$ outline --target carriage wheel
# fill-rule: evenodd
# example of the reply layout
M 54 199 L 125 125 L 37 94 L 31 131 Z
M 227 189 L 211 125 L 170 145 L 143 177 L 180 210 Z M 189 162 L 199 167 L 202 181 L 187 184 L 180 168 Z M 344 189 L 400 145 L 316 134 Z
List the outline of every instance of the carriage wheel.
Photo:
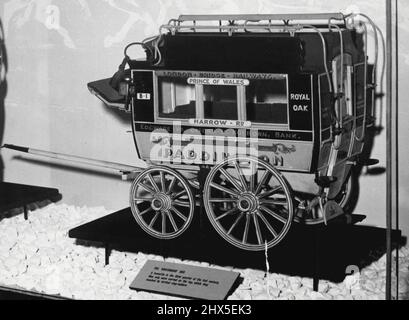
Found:
M 149 168 L 139 174 L 133 182 L 130 194 L 130 204 L 133 216 L 142 229 L 152 236 L 161 239 L 171 239 L 180 236 L 189 226 L 192 220 L 195 207 L 195 200 L 191 189 L 188 183 L 183 176 L 170 168 L 157 166 Z
M 264 250 L 266 242 L 268 248 L 275 246 L 284 238 L 290 228 L 293 217 L 293 204 L 291 190 L 283 176 L 273 166 L 259 159 L 250 157 L 235 157 L 223 161 L 211 170 L 205 182 L 203 198 L 205 207 L 209 220 L 217 232 L 227 241 L 233 245 L 244 250 L 255 251 Z

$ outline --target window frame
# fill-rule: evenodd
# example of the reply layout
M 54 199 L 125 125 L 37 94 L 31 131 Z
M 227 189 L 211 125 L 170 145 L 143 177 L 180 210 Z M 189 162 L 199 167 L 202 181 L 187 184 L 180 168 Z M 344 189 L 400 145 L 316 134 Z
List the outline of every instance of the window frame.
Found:
M 153 74 L 154 88 L 154 122 L 160 124 L 168 124 L 177 121 L 183 124 L 188 124 L 191 118 L 172 118 L 160 117 L 159 108 L 160 108 L 159 103 L 160 100 L 159 95 L 159 79 L 160 77 L 155 70 Z M 266 129 L 273 127 L 282 130 L 289 130 L 290 125 L 289 122 L 290 118 L 289 111 L 289 74 L 267 74 L 284 78 L 286 87 L 287 123 L 277 123 L 259 122 L 251 121 L 251 127 Z M 236 85 L 236 101 L 238 121 L 247 121 L 247 107 L 246 86 L 242 85 Z M 204 117 L 204 100 L 202 104 L 198 103 L 198 92 L 202 98 L 204 93 L 203 85 L 200 84 L 190 85 L 194 87 L 195 97 L 195 115 L 197 119 L 214 120 L 214 119 Z M 249 78 L 250 82 L 255 80 L 264 81 L 273 80 L 275 79 L 255 79 Z M 214 72 L 214 74 L 229 74 L 235 72 Z M 194 73 L 199 71 L 185 71 Z M 159 70 L 162 72 L 166 72 L 168 70 Z M 250 73 L 242 73 L 244 76 Z M 234 121 L 237 119 L 230 119 Z M 190 124 L 188 125 L 195 126 Z

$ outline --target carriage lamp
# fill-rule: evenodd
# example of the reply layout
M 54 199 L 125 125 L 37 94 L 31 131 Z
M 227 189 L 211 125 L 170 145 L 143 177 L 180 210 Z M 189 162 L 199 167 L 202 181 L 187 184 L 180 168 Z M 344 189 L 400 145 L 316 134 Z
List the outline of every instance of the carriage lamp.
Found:
M 131 100 L 133 96 L 134 98 L 135 92 L 135 88 L 132 84 L 132 80 L 130 78 L 127 78 L 123 79 L 119 84 L 119 90 L 118 90 L 120 95 L 126 97 L 124 106 L 124 110 L 128 113 L 131 109 Z

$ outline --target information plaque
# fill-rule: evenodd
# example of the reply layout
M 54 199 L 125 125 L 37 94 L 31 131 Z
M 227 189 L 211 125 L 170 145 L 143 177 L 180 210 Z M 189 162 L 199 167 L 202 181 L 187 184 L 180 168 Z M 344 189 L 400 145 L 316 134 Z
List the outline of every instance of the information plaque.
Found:
M 158 261 L 148 260 L 132 283 L 130 288 L 139 291 L 146 291 L 177 296 L 197 299 L 214 300 L 222 300 L 226 299 L 229 293 L 239 276 L 239 272 L 233 272 L 215 268 L 201 267 L 183 264 Z

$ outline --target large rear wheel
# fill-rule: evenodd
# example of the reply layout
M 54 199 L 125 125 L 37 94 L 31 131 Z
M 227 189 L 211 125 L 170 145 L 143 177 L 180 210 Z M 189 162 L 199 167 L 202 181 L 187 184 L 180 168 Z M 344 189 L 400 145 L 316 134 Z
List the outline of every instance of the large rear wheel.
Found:
M 205 182 L 203 194 L 204 205 L 209 219 L 218 234 L 231 244 L 241 249 L 252 251 L 264 250 L 266 246 L 270 248 L 278 244 L 285 236 L 289 230 L 293 217 L 293 201 L 290 187 L 280 172 L 271 165 L 259 159 L 250 157 L 234 157 L 223 161 L 211 170 Z

